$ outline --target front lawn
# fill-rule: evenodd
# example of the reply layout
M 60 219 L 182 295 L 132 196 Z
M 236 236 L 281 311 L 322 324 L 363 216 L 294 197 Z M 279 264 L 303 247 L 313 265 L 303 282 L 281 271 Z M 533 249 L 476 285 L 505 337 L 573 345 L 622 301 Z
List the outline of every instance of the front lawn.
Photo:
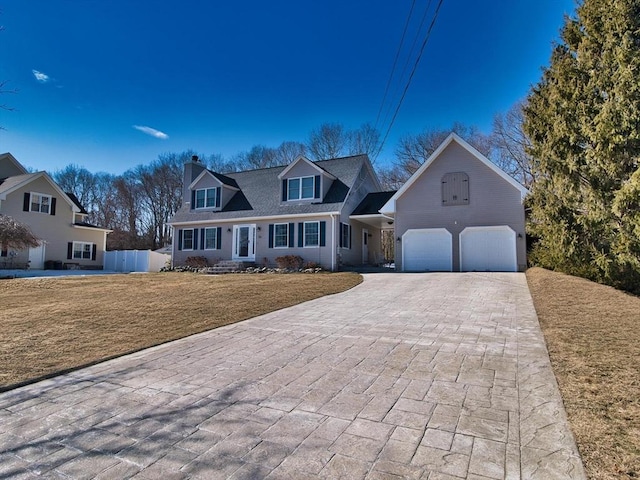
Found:
M 0 390 L 14 384 L 134 351 L 252 317 L 326 295 L 344 291 L 360 283 L 363 277 L 353 273 L 301 274 L 243 274 L 216 276 L 186 273 L 162 273 L 55 278 L 40 278 L 0 280 Z
M 590 479 L 640 478 L 640 298 L 587 280 L 537 268 L 527 270 L 528 282 L 570 423 Z

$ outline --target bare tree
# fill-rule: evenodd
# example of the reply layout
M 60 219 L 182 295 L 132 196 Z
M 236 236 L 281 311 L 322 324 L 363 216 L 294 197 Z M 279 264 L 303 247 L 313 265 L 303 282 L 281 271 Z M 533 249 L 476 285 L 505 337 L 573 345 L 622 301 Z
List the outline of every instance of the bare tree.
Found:
M 99 197 L 96 197 L 96 176 L 83 167 L 73 164 L 71 164 L 62 169 L 55 171 L 52 176 L 56 183 L 61 187 L 63 191 L 73 193 L 85 209 L 90 213 L 96 210 L 100 203 Z
M 278 165 L 287 165 L 293 161 L 300 156 L 307 154 L 307 147 L 303 143 L 291 141 L 286 141 L 282 143 L 276 149 L 276 157 Z
M 353 155 L 358 154 L 367 154 L 373 165 L 374 164 L 379 153 L 380 139 L 380 132 L 369 123 L 365 123 L 358 129 L 348 132 L 348 146 L 349 154 Z
M 530 188 L 534 180 L 531 168 L 531 158 L 527 152 L 531 145 L 530 139 L 523 130 L 524 113 L 525 101 L 520 101 L 515 104 L 504 114 L 498 114 L 494 117 L 493 128 L 491 139 L 494 152 L 491 158 L 496 164 L 526 187 Z
M 348 135 L 341 123 L 324 123 L 319 127 L 311 131 L 307 145 L 310 154 L 313 160 L 324 160 L 343 156 L 348 144 Z
M 0 214 L 0 247 L 4 250 L 10 249 L 21 250 L 36 247 L 39 245 L 39 239 L 33 234 L 28 226 L 17 221 L 8 215 Z
M 215 172 L 224 174 L 233 172 L 238 171 L 239 167 L 237 163 L 233 160 L 227 160 L 220 154 L 212 154 L 208 156 L 199 156 L 208 169 Z
M 444 130 L 437 129 L 427 130 L 417 134 L 403 136 L 400 140 L 395 152 L 396 159 L 392 167 L 385 169 L 380 169 L 381 176 L 387 178 L 389 186 L 401 185 L 420 167 L 453 131 L 468 142 L 482 154 L 489 157 L 492 149 L 491 137 L 482 133 L 475 127 L 471 127 L 455 122 L 450 129 Z
M 276 153 L 275 149 L 262 145 L 254 145 L 249 151 L 241 152 L 235 156 L 232 160 L 242 170 L 247 170 L 267 168 L 278 165 Z

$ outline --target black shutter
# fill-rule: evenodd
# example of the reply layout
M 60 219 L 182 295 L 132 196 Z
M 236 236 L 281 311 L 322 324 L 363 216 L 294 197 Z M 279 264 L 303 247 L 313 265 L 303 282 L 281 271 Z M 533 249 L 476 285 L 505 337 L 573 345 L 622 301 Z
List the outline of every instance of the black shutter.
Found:
M 340 225 L 339 238 L 339 247 L 342 248 L 343 248 L 343 233 L 344 225 L 341 221 L 339 224 Z
M 349 249 L 353 248 L 352 247 L 352 229 L 351 225 L 348 225 L 349 243 Z
M 92 244 L 92 254 L 91 258 L 94 262 L 96 260 L 97 252 L 97 248 L 96 244 Z
M 67 255 L 67 259 L 72 259 L 73 255 L 73 242 L 68 242 Z
M 217 227 L 216 240 L 216 249 L 221 249 L 221 245 L 222 229 L 221 227 Z
M 193 241 L 193 250 L 197 250 L 198 248 L 198 229 L 193 229 L 193 233 L 192 237 Z
M 23 211 L 29 211 L 30 207 L 30 194 L 29 192 L 25 192 L 24 194 L 23 207 Z
M 216 201 L 215 206 L 216 208 L 220 208 L 221 206 L 221 187 L 217 187 L 219 188 L 216 188 Z
M 204 250 L 206 248 L 205 239 L 205 235 L 206 229 L 204 228 L 203 227 L 200 231 L 201 237 L 200 241 L 201 247 Z
M 314 198 L 319 199 L 321 198 L 320 186 L 321 186 L 320 178 L 320 174 L 315 176 L 314 187 Z
M 298 247 L 303 247 L 304 243 L 303 244 L 304 236 L 304 225 L 301 221 L 299 224 L 298 222 Z
M 319 222 L 320 238 L 320 246 L 326 246 L 326 221 L 321 221 Z
M 269 238 L 268 239 L 268 248 L 273 248 L 274 246 L 274 226 L 273 224 L 269 224 L 268 231 Z
M 55 215 L 56 213 L 56 197 L 52 197 L 51 200 L 50 216 L 51 215 Z
M 288 244 L 289 248 L 293 248 L 295 245 L 294 241 L 295 229 L 295 224 L 293 223 L 289 223 L 288 230 L 289 239 L 288 240 Z
M 283 179 L 282 182 L 282 201 L 287 201 L 288 191 L 288 183 L 287 179 Z
M 183 231 L 184 230 L 180 229 L 178 231 L 178 250 L 180 251 L 182 250 L 183 238 Z
M 196 194 L 195 190 L 192 190 L 191 193 L 191 202 L 190 209 L 195 209 L 195 200 Z

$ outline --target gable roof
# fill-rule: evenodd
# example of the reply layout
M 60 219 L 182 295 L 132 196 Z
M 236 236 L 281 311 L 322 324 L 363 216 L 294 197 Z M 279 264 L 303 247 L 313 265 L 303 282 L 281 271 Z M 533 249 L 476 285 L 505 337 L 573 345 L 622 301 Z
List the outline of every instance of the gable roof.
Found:
M 188 187 L 189 189 L 193 189 L 198 182 L 205 176 L 207 175 L 211 176 L 217 180 L 222 184 L 238 190 L 239 186 L 235 180 L 227 176 L 205 169 L 198 175 Z
M 278 176 L 279 179 L 283 178 L 294 166 L 301 162 L 305 162 L 306 163 L 315 169 L 320 173 L 323 173 L 332 179 L 337 178 L 325 169 L 318 165 L 319 162 L 313 162 L 308 159 L 304 156 L 300 155 L 292 162 L 287 166 L 284 169 Z
M 362 168 L 370 164 L 367 155 L 356 155 L 312 163 L 322 169 L 335 178 L 322 201 L 314 202 L 281 202 L 281 175 L 288 167 L 284 166 L 230 173 L 225 176 L 235 182 L 239 189 L 221 211 L 192 211 L 188 205 L 183 205 L 170 220 L 172 224 L 243 218 L 283 216 L 327 213 L 340 211 L 350 189 L 355 183 Z
M 0 184 L 0 199 L 6 199 L 7 195 L 20 188 L 40 178 L 44 178 L 56 191 L 60 197 L 64 199 L 72 208 L 73 211 L 77 213 L 82 213 L 83 208 L 68 196 L 46 172 L 42 171 L 36 173 L 26 174 L 9 177 L 3 180 Z
M 431 165 L 452 142 L 455 142 L 477 159 L 488 167 L 494 172 L 520 192 L 522 200 L 529 192 L 527 189 L 492 162 L 471 145 L 455 133 L 452 132 L 429 157 L 407 181 L 389 200 L 380 210 L 381 213 L 395 213 L 395 201 L 402 196 Z
M 12 164 L 16 170 L 20 172 L 20 174 L 27 174 L 28 170 L 21 164 L 15 158 L 11 153 L 7 152 L 6 153 L 0 154 L 0 162 L 4 161 Z

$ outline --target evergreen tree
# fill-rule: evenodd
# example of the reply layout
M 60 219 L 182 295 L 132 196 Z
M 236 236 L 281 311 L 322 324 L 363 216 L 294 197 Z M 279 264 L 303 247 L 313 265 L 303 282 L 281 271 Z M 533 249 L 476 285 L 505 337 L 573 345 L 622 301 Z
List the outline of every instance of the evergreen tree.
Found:
M 525 110 L 524 130 L 531 140 L 532 167 L 535 177 L 531 199 L 530 232 L 539 239 L 530 257 L 534 263 L 640 293 L 640 0 L 585 0 L 578 6 L 576 19 L 566 18 L 561 34 L 561 41 L 554 49 L 549 67 L 544 70 L 542 80 L 531 90 Z

